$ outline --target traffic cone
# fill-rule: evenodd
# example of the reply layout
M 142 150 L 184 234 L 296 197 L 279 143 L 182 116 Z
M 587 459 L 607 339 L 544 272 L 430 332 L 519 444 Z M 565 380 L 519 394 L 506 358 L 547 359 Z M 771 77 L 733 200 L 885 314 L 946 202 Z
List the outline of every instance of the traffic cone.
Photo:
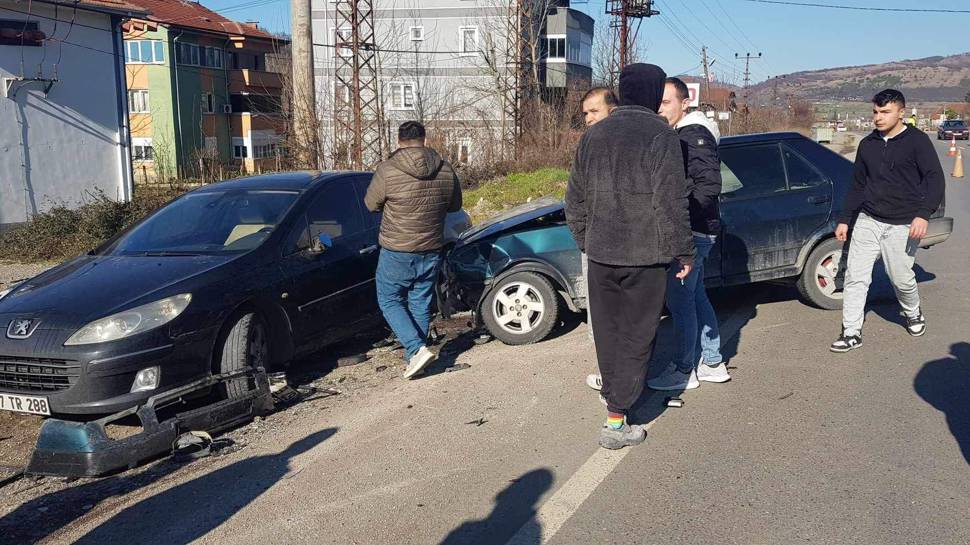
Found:
M 951 140 L 951 145 L 949 149 L 949 156 L 952 157 L 956 157 L 957 155 L 957 148 L 955 140 L 955 136 L 953 136 Z
M 964 176 L 963 158 L 962 153 L 962 149 L 958 149 L 953 168 L 952 173 L 953 178 L 963 178 Z

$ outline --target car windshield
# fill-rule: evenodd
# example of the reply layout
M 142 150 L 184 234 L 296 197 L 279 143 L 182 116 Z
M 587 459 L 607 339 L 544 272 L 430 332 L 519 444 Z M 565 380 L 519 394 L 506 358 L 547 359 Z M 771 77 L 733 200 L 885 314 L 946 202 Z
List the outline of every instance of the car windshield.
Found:
M 187 194 L 156 212 L 146 220 L 121 237 L 104 252 L 113 255 L 154 255 L 163 256 L 240 253 L 255 249 L 268 237 L 298 196 L 296 192 L 261 190 L 229 190 Z
M 947 128 L 961 128 L 965 127 L 965 125 L 963 121 L 948 121 L 943 125 Z

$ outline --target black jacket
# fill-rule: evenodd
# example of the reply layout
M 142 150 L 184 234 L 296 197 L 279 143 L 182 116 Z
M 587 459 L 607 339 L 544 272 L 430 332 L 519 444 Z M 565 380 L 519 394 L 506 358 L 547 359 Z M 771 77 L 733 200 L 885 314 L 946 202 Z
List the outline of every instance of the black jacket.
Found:
M 668 264 L 675 258 L 684 264 L 692 264 L 694 252 L 688 213 L 687 191 L 680 140 L 663 118 L 646 108 L 638 106 L 621 106 L 613 111 L 610 116 L 589 128 L 579 144 L 566 191 L 565 209 L 568 225 L 578 246 L 592 260 L 602 264 L 618 266 L 644 266 Z
M 688 184 L 690 223 L 692 231 L 710 235 L 720 235 L 719 197 L 722 187 L 717 137 L 703 124 L 692 123 L 678 127 L 677 131 L 680 138 Z
M 896 136 L 886 141 L 876 130 L 860 142 L 854 169 L 854 180 L 847 194 L 839 222 L 848 224 L 860 210 L 879 221 L 890 224 L 907 225 L 915 218 L 929 219 L 943 201 L 945 191 L 943 170 L 935 149 L 929 137 L 921 131 L 910 126 Z

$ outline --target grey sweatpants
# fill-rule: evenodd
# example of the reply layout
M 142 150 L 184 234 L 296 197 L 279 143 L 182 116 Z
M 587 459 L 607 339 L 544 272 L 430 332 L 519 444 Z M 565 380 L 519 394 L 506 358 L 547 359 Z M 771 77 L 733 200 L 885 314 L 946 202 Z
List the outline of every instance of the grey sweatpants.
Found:
M 915 274 L 913 270 L 918 241 L 909 239 L 909 225 L 893 225 L 878 221 L 861 212 L 851 234 L 843 294 L 843 327 L 845 336 L 861 335 L 868 291 L 871 283 L 873 266 L 880 256 L 894 289 L 898 300 L 906 316 L 915 317 L 919 314 L 920 301 Z

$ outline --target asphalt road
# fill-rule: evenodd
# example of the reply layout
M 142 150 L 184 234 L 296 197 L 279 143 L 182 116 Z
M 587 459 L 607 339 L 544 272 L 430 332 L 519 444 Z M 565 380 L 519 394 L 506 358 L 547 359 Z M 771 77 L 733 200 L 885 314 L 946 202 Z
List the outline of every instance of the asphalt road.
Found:
M 970 544 L 970 292 L 965 286 L 970 277 L 970 181 L 948 179 L 947 212 L 956 219 L 956 233 L 946 244 L 918 255 L 928 334 L 915 340 L 903 330 L 890 289 L 878 288 L 867 318 L 863 348 L 846 355 L 831 354 L 827 347 L 839 332 L 840 314 L 809 308 L 797 300 L 794 289 L 760 285 L 719 291 L 716 296 L 734 381 L 686 392 L 684 409 L 662 409 L 662 396 L 647 396 L 636 416 L 651 426 L 646 444 L 614 453 L 595 444 L 605 410 L 582 380 L 596 365 L 583 323 L 571 324 L 558 338 L 530 347 L 507 347 L 494 342 L 450 357 L 471 367 L 410 382 L 395 380 L 379 385 L 354 403 L 293 419 L 239 455 L 173 475 L 149 487 L 130 486 L 126 496 L 108 498 L 49 537 L 48 543 L 377 544 L 726 544 Z M 947 172 L 953 165 L 942 142 L 939 146 Z M 663 321 L 661 351 L 669 337 L 669 320 Z

